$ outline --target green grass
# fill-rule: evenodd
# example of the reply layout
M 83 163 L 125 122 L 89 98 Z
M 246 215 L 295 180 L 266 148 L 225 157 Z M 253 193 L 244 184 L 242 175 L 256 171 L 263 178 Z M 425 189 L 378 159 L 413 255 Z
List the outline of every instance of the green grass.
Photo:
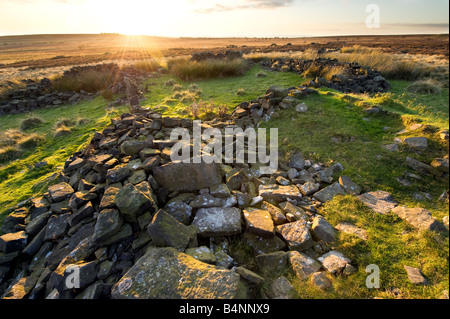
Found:
M 90 140 L 95 131 L 100 131 L 109 124 L 109 119 L 127 110 L 126 106 L 109 111 L 105 109 L 107 102 L 100 97 L 92 101 L 86 101 L 74 106 L 62 106 L 58 108 L 35 110 L 35 115 L 43 119 L 45 124 L 26 131 L 31 135 L 31 141 L 26 142 L 25 146 L 35 143 L 38 138 L 37 147 L 30 150 L 25 149 L 10 159 L 18 159 L 11 162 L 0 163 L 0 210 L 0 224 L 5 216 L 2 212 L 14 205 L 37 194 L 45 192 L 48 186 L 52 182 L 50 178 L 54 173 L 58 173 L 67 158 L 77 151 L 83 148 Z M 61 116 L 72 119 L 83 119 L 83 121 L 78 121 L 77 125 L 71 128 L 71 135 L 53 138 L 56 123 L 61 122 Z M 14 132 L 14 129 L 19 127 L 24 115 L 17 114 L 0 117 L 0 126 L 4 132 Z M 30 168 L 33 164 L 44 160 L 49 164 L 41 168 Z
M 231 112 L 237 104 L 254 99 L 260 96 L 264 96 L 268 87 L 272 85 L 277 85 L 289 87 L 299 85 L 303 80 L 299 75 L 292 73 L 269 72 L 266 77 L 258 77 L 255 75 L 262 71 L 260 67 L 255 66 L 242 76 L 232 78 L 216 79 L 191 82 L 182 80 L 178 78 L 173 79 L 173 75 L 163 75 L 159 78 L 150 80 L 155 84 L 150 89 L 151 92 L 146 95 L 148 102 L 142 106 L 158 110 L 165 116 L 184 116 L 189 117 L 189 112 L 185 109 L 192 104 L 191 100 L 184 101 L 174 98 L 172 85 L 177 83 L 182 86 L 183 90 L 188 90 L 195 83 L 196 89 L 201 91 L 197 101 L 201 101 L 210 102 L 212 99 L 216 105 L 227 105 Z M 237 91 L 243 92 L 238 96 Z M 168 81 L 172 86 L 167 86 Z
M 384 215 L 376 214 L 353 196 L 339 196 L 327 203 L 321 212 L 333 226 L 341 222 L 350 222 L 361 228 L 366 229 L 368 233 L 368 240 L 366 241 L 352 235 L 340 233 L 337 241 L 332 248 L 341 252 L 352 260 L 351 264 L 357 267 L 358 272 L 348 277 L 332 277 L 333 287 L 323 292 L 306 281 L 299 281 L 292 272 L 288 277 L 292 280 L 300 298 L 324 298 L 328 299 L 341 298 L 365 299 L 377 297 L 382 298 L 420 298 L 439 298 L 444 290 L 448 290 L 448 269 L 447 258 L 449 253 L 448 242 L 448 236 L 439 235 L 428 232 L 419 232 L 413 229 L 409 225 L 393 214 Z M 429 282 L 427 286 L 414 285 L 409 282 L 404 265 L 420 268 Z M 366 287 L 366 279 L 369 274 L 366 270 L 367 265 L 377 265 L 380 270 L 380 288 L 370 289 Z

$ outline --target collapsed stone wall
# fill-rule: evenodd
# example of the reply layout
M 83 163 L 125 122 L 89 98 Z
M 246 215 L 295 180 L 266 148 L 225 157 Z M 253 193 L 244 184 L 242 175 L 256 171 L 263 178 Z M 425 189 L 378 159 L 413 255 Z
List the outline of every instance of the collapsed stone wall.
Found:
M 10 114 L 15 114 L 33 111 L 33 110 L 46 107 L 57 107 L 61 105 L 75 105 L 84 100 L 92 99 L 100 93 L 87 92 L 83 90 L 79 92 L 70 91 L 66 92 L 50 91 L 52 83 L 50 79 L 45 78 L 37 82 L 30 79 L 22 81 L 26 84 L 24 88 L 15 90 L 9 93 L 5 100 L 0 101 L 0 116 Z M 102 72 L 107 74 L 114 80 L 112 85 L 108 89 L 114 94 L 126 94 L 126 86 L 123 79 L 127 77 L 138 84 L 145 79 L 157 75 L 151 75 L 144 71 L 133 67 L 122 68 L 121 70 L 117 64 L 111 63 L 109 64 L 102 64 L 91 66 L 76 66 L 64 72 L 63 77 L 78 77 L 82 72 L 93 71 Z
M 241 58 L 243 57 L 243 53 L 242 51 L 234 50 L 228 50 L 220 52 L 203 51 L 197 52 L 192 54 L 191 59 L 191 60 L 196 61 L 200 61 L 214 59 L 230 59 Z
M 367 67 L 363 67 L 357 63 L 340 62 L 336 59 L 324 58 L 319 58 L 312 60 L 286 59 L 277 58 L 279 59 L 264 60 L 260 62 L 262 66 L 271 70 L 296 72 L 302 74 L 306 71 L 313 68 L 319 75 L 322 70 L 335 68 L 340 70 L 340 73 L 332 76 L 331 80 L 327 80 L 322 77 L 317 77 L 313 80 L 308 81 L 304 85 L 314 88 L 326 87 L 346 93 L 372 93 L 385 92 L 389 91 L 391 86 L 381 74 L 380 72 Z
M 96 132 L 88 146 L 67 160 L 56 184 L 49 187 L 44 195 L 32 199 L 29 205 L 17 209 L 6 218 L 2 226 L 4 235 L 0 236 L 0 296 L 7 299 L 72 298 L 96 299 L 101 298 L 289 298 L 293 296 L 293 287 L 286 277 L 277 275 L 290 267 L 301 281 L 307 279 L 323 290 L 329 288 L 335 275 L 349 276 L 356 272 L 358 265 L 333 247 L 338 231 L 349 232 L 367 241 L 367 232 L 351 224 L 340 224 L 334 227 L 319 213 L 321 205 L 337 195 L 360 194 L 361 188 L 345 176 L 337 177 L 344 168 L 338 163 L 329 167 L 304 158 L 298 151 L 279 164 L 279 170 L 272 174 L 262 174 L 260 163 L 184 163 L 171 161 L 171 151 L 177 141 L 169 139 L 173 128 L 186 128 L 193 137 L 192 119 L 164 118 L 153 112 L 143 111 L 134 114 L 124 113 L 101 132 Z M 265 96 L 251 103 L 242 103 L 230 117 L 203 123 L 202 129 L 215 128 L 224 133 L 225 127 L 256 128 L 261 120 L 288 107 L 296 107 L 300 113 L 306 111 L 291 93 L 306 94 L 310 88 L 297 88 L 290 91 L 279 87 L 270 87 Z M 387 213 L 398 205 L 386 191 L 361 194 L 360 199 L 379 213 Z M 427 211 L 413 212 L 401 207 L 397 213 L 416 227 L 441 231 L 441 226 Z M 256 269 L 247 269 L 233 258 L 232 244 L 237 241 L 243 241 L 254 252 Z M 264 282 L 267 288 L 258 295 L 249 294 L 250 288 L 260 287 Z M 72 283 L 75 268 L 79 280 Z

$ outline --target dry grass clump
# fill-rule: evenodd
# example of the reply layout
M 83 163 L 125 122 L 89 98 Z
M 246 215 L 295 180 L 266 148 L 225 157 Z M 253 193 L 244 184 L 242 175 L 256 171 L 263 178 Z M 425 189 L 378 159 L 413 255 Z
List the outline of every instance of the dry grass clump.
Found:
M 56 130 L 54 136 L 54 138 L 56 138 L 69 135 L 71 134 L 71 129 L 63 125 L 60 125 Z
M 76 125 L 77 121 L 73 119 L 64 118 L 60 118 L 55 124 L 55 127 L 58 128 L 65 126 L 66 127 L 71 127 Z
M 420 80 L 413 83 L 409 85 L 406 89 L 408 91 L 413 93 L 422 94 L 438 94 L 441 92 L 441 88 L 440 84 L 436 80 L 430 79 L 426 79 L 424 80 Z
M 0 148 L 7 146 L 11 146 L 16 145 L 18 140 L 26 136 L 26 134 L 16 129 L 9 129 L 3 132 L 0 132 Z
M 228 107 L 225 105 L 216 105 L 212 99 L 209 103 L 204 101 L 197 102 L 195 101 L 185 109 L 186 113 L 191 115 L 195 119 L 199 119 L 205 121 L 211 120 L 215 118 L 222 118 L 227 115 L 228 111 Z
M 64 92 L 71 91 L 79 92 L 83 90 L 87 92 L 95 93 L 100 91 L 105 90 L 113 84 L 116 80 L 115 75 L 111 72 L 96 70 L 87 70 L 83 71 L 76 75 L 62 76 L 57 77 L 53 79 L 52 84 L 51 90 L 55 90 L 60 92 Z
M 185 58 L 178 59 L 175 59 L 168 61 L 169 72 L 182 79 L 188 81 L 209 79 L 231 77 L 243 75 L 249 70 L 249 64 L 246 60 L 241 58 L 231 59 L 208 59 L 200 61 L 195 61 Z
M 44 120 L 38 116 L 31 114 L 21 121 L 20 128 L 23 131 L 35 128 L 39 126 L 44 123 Z
M 45 139 L 42 135 L 36 134 L 32 134 L 22 138 L 17 141 L 17 145 L 20 149 L 27 150 L 33 149 L 37 147 L 43 143 Z
M 15 146 L 6 146 L 8 147 L 0 148 L 0 164 L 4 164 L 18 158 L 22 155 L 22 152 Z
M 23 153 L 25 151 L 33 149 L 42 144 L 45 140 L 44 136 L 35 133 L 33 134 L 27 134 L 20 131 L 16 129 L 9 129 L 0 133 L 0 164 L 4 164 L 20 157 Z

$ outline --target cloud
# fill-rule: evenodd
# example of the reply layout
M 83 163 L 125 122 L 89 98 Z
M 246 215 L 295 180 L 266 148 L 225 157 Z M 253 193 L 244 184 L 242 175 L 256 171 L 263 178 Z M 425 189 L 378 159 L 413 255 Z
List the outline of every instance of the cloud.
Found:
M 241 0 L 232 5 L 219 3 L 215 3 L 213 6 L 205 8 L 200 8 L 195 10 L 196 12 L 201 13 L 206 13 L 221 12 L 237 10 L 248 9 L 270 9 L 282 7 L 286 7 L 292 5 L 295 0 Z M 228 3 L 231 1 L 227 1 Z

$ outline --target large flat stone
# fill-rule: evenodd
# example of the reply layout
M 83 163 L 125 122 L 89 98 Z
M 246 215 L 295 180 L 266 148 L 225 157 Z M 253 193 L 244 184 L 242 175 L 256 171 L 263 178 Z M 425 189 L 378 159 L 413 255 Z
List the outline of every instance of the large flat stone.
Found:
M 274 230 L 274 224 L 272 220 L 271 216 L 269 212 L 265 210 L 256 210 L 258 209 L 253 210 L 249 209 L 250 210 L 244 210 L 243 213 L 247 228 L 247 231 L 256 235 L 266 238 L 270 238 L 275 235 Z
M 340 182 L 337 182 L 325 188 L 314 194 L 314 198 L 322 202 L 326 202 L 332 200 L 335 196 L 340 195 L 346 195 L 345 191 L 339 183 Z
M 173 163 L 153 168 L 154 176 L 159 186 L 165 188 L 170 191 L 193 191 L 222 184 L 222 174 L 219 166 L 215 163 L 208 164 L 206 163 Z
M 187 226 L 181 223 L 163 210 L 159 210 L 148 227 L 147 230 L 152 240 L 153 244 L 159 247 L 174 247 L 178 249 L 184 249 L 189 246 L 196 245 L 197 243 L 197 229 L 193 226 Z
M 302 280 L 307 278 L 314 273 L 318 271 L 322 267 L 319 263 L 313 259 L 299 252 L 295 251 L 288 252 L 289 258 L 290 263 L 292 267 L 298 278 Z
M 237 208 L 231 208 L 213 207 L 211 208 L 203 208 L 198 210 L 192 224 L 199 228 L 199 236 L 203 237 L 216 236 L 226 236 L 233 235 L 241 233 L 241 211 Z
M 65 199 L 69 199 L 74 192 L 73 188 L 68 184 L 64 182 L 62 183 L 50 186 L 48 189 L 50 196 L 51 199 L 54 203 L 64 201 Z
M 111 294 L 113 299 L 223 299 L 244 298 L 246 294 L 240 281 L 240 276 L 234 271 L 216 267 L 199 261 L 193 257 L 178 251 L 173 248 L 150 248 L 136 263 L 114 286 Z
M 431 212 L 425 209 L 417 207 L 415 208 L 408 208 L 405 206 L 398 206 L 391 210 L 395 214 L 406 221 L 414 227 L 420 230 L 426 230 L 433 231 L 444 232 L 447 230 L 442 223 L 433 218 Z
M 375 191 L 371 192 L 365 193 L 357 197 L 363 202 L 363 203 L 377 213 L 382 214 L 388 214 L 393 208 L 397 206 L 397 202 L 393 198 L 393 197 L 390 193 L 383 191 Z
M 284 202 L 290 199 L 297 200 L 301 200 L 302 195 L 297 187 L 292 185 L 287 186 L 283 186 L 274 184 L 268 185 L 260 185 L 259 190 L 259 195 L 263 197 L 267 201 L 272 200 L 278 202 Z
M 310 228 L 308 224 L 305 220 L 298 220 L 298 221 L 278 226 L 277 225 L 277 230 L 281 235 L 288 245 L 291 250 L 303 251 L 308 249 L 312 247 L 313 241 L 310 232 Z

